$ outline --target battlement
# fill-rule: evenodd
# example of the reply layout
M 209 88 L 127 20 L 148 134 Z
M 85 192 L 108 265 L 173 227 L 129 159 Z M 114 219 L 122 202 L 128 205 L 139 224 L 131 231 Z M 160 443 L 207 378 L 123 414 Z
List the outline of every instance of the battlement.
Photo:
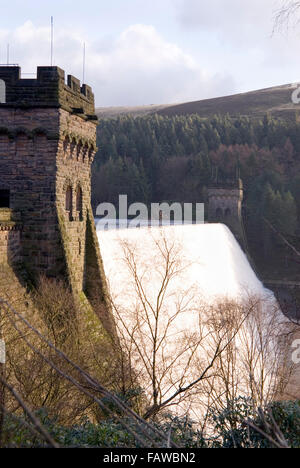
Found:
M 84 296 L 109 333 L 115 333 L 107 292 L 106 283 L 91 205 L 91 166 L 96 150 L 96 121 L 93 90 L 70 74 L 65 82 L 65 72 L 57 67 L 37 67 L 37 79 L 22 79 L 20 66 L 0 66 L 0 268 L 12 267 L 16 274 L 29 278 L 31 282 L 38 281 L 40 275 L 61 280 L 67 283 L 73 294 L 74 302 L 82 304 Z
M 0 208 L 0 229 L 5 227 L 6 225 L 8 229 L 10 226 L 19 227 L 20 225 L 21 220 L 21 216 L 19 212 L 15 212 L 12 210 L 8 208 Z
M 213 183 L 211 187 L 209 187 L 207 191 L 208 197 L 208 221 L 214 223 L 225 223 L 232 231 L 241 244 L 243 245 L 242 209 L 242 205 L 244 193 L 242 179 L 224 182 L 222 185 L 219 183 Z
M 240 178 L 236 179 L 234 179 L 226 178 L 228 179 L 216 180 L 210 183 L 209 189 L 211 192 L 219 190 L 239 190 L 243 191 L 244 187 L 243 186 L 243 182 Z
M 16 213 L 11 210 L 7 208 L 0 208 L 0 265 L 7 264 L 11 265 L 19 263 L 21 260 L 21 238 L 20 236 L 22 227 L 20 223 L 20 214 Z
M 65 71 L 58 67 L 43 66 L 37 68 L 37 79 L 25 79 L 21 78 L 21 68 L 18 66 L 0 66 L 0 107 L 25 108 L 62 108 L 87 120 L 97 120 L 95 113 L 94 95 L 91 87 L 85 84 L 81 85 L 80 80 L 71 75 L 67 75 L 67 82 L 65 82 Z

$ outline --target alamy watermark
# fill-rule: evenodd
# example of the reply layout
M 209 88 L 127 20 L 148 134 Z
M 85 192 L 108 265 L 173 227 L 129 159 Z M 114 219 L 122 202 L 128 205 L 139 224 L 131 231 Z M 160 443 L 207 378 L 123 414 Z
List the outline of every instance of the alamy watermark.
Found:
M 128 199 L 127 195 L 120 195 L 118 208 L 111 203 L 103 203 L 99 204 L 96 210 L 96 217 L 99 218 L 96 223 L 99 230 L 123 228 L 135 228 L 147 226 L 183 225 L 192 224 L 204 224 L 204 203 L 169 203 L 165 202 L 161 203 L 152 203 L 150 207 L 142 203 L 134 203 L 128 206 Z
M 300 364 L 300 339 L 296 339 L 292 344 L 292 348 L 296 350 L 292 353 L 292 360 L 294 364 Z
M 298 86 L 293 92 L 291 96 L 292 103 L 296 105 L 300 103 L 300 86 Z
M 6 360 L 6 351 L 5 344 L 4 340 L 0 339 L 0 364 L 5 364 Z

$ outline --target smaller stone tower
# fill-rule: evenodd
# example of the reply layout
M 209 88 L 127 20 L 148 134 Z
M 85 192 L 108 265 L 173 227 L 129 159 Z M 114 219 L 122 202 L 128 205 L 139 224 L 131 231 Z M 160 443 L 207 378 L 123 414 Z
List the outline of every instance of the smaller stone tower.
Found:
M 21 261 L 21 232 L 20 215 L 17 213 L 13 213 L 9 208 L 0 208 L 0 260 L 1 258 L 0 264 L 8 265 L 17 264 Z
M 217 183 L 208 189 L 208 221 L 211 223 L 222 223 L 228 226 L 244 248 L 244 241 L 242 217 L 243 186 L 242 180 L 239 179 L 235 182 L 229 182 L 221 184 Z

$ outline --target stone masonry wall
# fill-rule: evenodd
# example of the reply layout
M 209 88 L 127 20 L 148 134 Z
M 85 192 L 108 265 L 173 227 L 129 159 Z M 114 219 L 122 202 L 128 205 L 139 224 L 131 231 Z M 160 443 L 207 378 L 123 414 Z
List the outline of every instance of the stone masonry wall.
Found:
M 87 213 L 90 207 L 91 193 L 91 166 L 95 152 L 96 128 L 93 122 L 84 121 L 78 116 L 71 116 L 64 110 L 60 110 L 60 139 L 58 143 L 57 157 L 56 186 L 56 203 L 61 225 L 62 233 L 67 250 L 69 268 L 69 272 L 72 281 L 77 289 L 84 290 L 85 266 L 86 236 Z M 67 190 L 71 190 L 71 210 L 66 205 Z M 80 206 L 77 206 L 79 193 L 81 194 Z
M 208 190 L 209 205 L 208 203 L 208 216 L 209 222 L 224 223 L 230 228 L 243 248 L 244 246 L 244 237 L 242 223 L 242 210 L 243 192 L 242 188 L 212 188 Z
M 20 263 L 21 259 L 21 231 L 20 218 L 18 213 L 13 213 L 10 209 L 6 208 L 0 208 L 0 265 L 16 265 Z
M 114 327 L 111 319 L 104 272 L 92 214 L 91 201 L 91 166 L 96 150 L 96 127 L 97 119 L 94 114 L 94 98 L 90 88 L 85 85 L 81 87 L 77 79 L 68 75 L 68 83 L 64 84 L 64 72 L 56 67 L 39 67 L 37 80 L 20 80 L 18 71 L 0 66 L 0 79 L 6 80 L 6 103 L 0 105 L 0 190 L 9 191 L 9 207 L 12 213 L 20 212 L 20 222 L 23 232 L 0 235 L 0 260 L 5 251 L 13 250 L 17 256 L 21 255 L 23 265 L 33 279 L 44 273 L 47 277 L 64 278 L 69 284 L 77 300 L 85 294 L 108 331 L 113 332 Z M 21 251 L 17 248 L 20 242 Z
M 5 228 L 0 225 L 0 264 L 10 265 L 19 263 L 21 259 L 21 250 L 20 252 L 21 247 L 20 230 L 16 229 Z
M 37 67 L 37 79 L 21 79 L 21 71 L 20 67 L 0 66 L 0 79 L 5 82 L 5 104 L 7 107 L 30 108 L 56 108 L 61 107 L 70 112 L 78 112 L 87 119 L 94 119 L 94 96 L 90 87 L 85 84 L 81 86 L 80 81 L 71 75 L 67 75 L 67 84 L 65 81 L 65 71 L 57 67 Z
M 59 271 L 63 266 L 63 256 L 58 237 L 57 218 L 55 203 L 56 164 L 57 140 L 52 136 L 57 134 L 59 123 L 59 113 L 57 109 L 20 109 L 0 108 L 0 188 L 10 190 L 10 208 L 14 211 L 20 212 L 23 226 L 22 239 L 22 250 L 23 260 L 30 270 L 34 271 L 43 270 L 50 272 Z M 47 132 L 42 131 L 42 127 L 47 128 Z
M 6 108 L 0 110 L 0 188 L 10 190 L 10 208 L 21 213 L 23 227 L 22 240 L 22 251 L 24 263 L 33 271 L 42 271 L 53 276 L 64 273 L 65 267 L 65 257 L 57 215 L 61 213 L 64 218 L 72 264 L 71 271 L 81 289 L 83 284 L 86 220 L 86 211 L 90 204 L 91 190 L 90 186 L 91 166 L 96 147 L 96 127 L 94 122 L 85 120 L 62 109 L 47 109 L 15 110 Z M 66 189 L 70 186 L 73 192 L 73 213 L 71 223 L 65 208 L 66 198 Z M 82 219 L 76 211 L 76 192 L 79 187 L 82 192 Z
M 241 212 L 243 196 L 243 191 L 239 189 L 208 189 L 209 205 L 209 219 L 213 221 L 213 220 L 217 220 L 221 217 L 226 217 L 226 211 L 228 216 L 228 217 L 237 218 L 238 220 L 241 216 Z

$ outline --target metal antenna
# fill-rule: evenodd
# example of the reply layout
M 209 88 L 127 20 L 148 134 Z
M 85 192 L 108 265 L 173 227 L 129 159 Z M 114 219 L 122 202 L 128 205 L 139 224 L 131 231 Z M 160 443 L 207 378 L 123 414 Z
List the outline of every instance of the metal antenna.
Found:
M 85 68 L 86 62 L 85 64 L 86 60 L 86 45 L 84 42 L 83 47 L 83 80 L 82 84 L 86 83 L 85 82 Z
M 7 65 L 9 65 L 10 53 L 10 46 L 11 45 L 7 44 Z
M 54 34 L 54 25 L 53 16 L 51 16 L 51 68 L 53 65 L 53 50 Z

